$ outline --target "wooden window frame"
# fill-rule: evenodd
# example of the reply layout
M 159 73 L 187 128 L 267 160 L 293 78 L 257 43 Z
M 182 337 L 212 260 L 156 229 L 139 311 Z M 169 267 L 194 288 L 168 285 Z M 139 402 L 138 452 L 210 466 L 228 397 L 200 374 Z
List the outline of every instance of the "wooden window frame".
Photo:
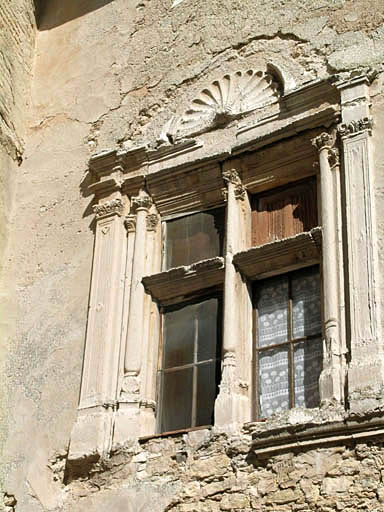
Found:
M 289 402 L 289 409 L 295 408 L 295 384 L 294 361 L 294 346 L 299 343 L 306 342 L 323 337 L 322 329 L 317 333 L 308 336 L 304 336 L 297 338 L 293 338 L 293 318 L 292 295 L 292 280 L 294 276 L 310 268 L 318 268 L 321 283 L 321 270 L 320 265 L 312 265 L 309 267 L 305 267 L 291 271 L 282 273 L 277 275 L 288 276 L 288 341 L 267 345 L 263 347 L 258 347 L 258 309 L 257 305 L 258 299 L 258 283 L 272 279 L 277 276 L 272 276 L 259 281 L 252 281 L 252 350 L 253 354 L 252 363 L 252 413 L 253 421 L 261 421 L 266 420 L 260 414 L 259 393 L 260 395 L 259 372 L 259 353 L 282 347 L 288 347 L 288 380 Z M 321 311 L 322 312 L 322 289 L 319 296 Z
M 193 385 L 192 398 L 191 425 L 174 431 L 184 431 L 213 426 L 214 424 L 214 416 L 211 424 L 203 425 L 196 425 L 197 409 L 197 403 L 198 367 L 216 362 L 216 372 L 215 377 L 216 385 L 216 398 L 219 388 L 221 374 L 220 363 L 222 359 L 222 330 L 223 308 L 223 297 L 221 292 L 216 291 L 208 294 L 205 290 L 204 295 L 198 294 L 191 299 L 187 301 L 179 303 L 173 303 L 160 306 L 160 317 L 161 321 L 160 336 L 157 371 L 157 403 L 159 404 L 156 431 L 160 435 L 169 431 L 162 431 L 162 423 L 164 402 L 163 393 L 164 386 L 163 379 L 163 374 L 175 372 L 189 368 L 193 369 L 192 387 Z M 197 361 L 197 352 L 198 328 L 196 324 L 197 318 L 194 319 L 194 345 L 193 362 L 168 368 L 163 368 L 165 351 L 164 350 L 165 343 L 164 326 L 164 316 L 167 312 L 192 305 L 201 303 L 212 298 L 218 299 L 218 308 L 216 320 L 217 324 L 217 328 L 216 351 L 217 357 L 201 361 Z M 212 414 L 215 414 L 213 409 Z
M 173 269 L 181 267 L 188 267 L 192 265 L 195 265 L 200 262 L 224 256 L 223 255 L 225 234 L 225 207 L 221 206 L 215 206 L 217 207 L 188 212 L 182 212 L 184 213 L 169 216 L 163 219 L 162 224 L 162 250 L 161 248 L 162 259 L 161 266 L 162 272 L 167 272 Z M 222 234 L 218 229 L 218 235 L 219 253 L 208 258 L 207 257 L 203 257 L 195 261 L 182 263 L 175 266 L 168 266 L 167 239 L 168 223 L 174 221 L 184 218 L 200 214 L 218 212 L 222 209 Z

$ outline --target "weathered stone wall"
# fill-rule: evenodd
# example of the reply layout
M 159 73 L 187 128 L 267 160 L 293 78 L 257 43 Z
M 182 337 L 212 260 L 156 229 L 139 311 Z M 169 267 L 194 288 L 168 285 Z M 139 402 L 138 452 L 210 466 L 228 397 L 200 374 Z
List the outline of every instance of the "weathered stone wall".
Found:
M 9 327 L 6 379 L 9 402 L 4 411 L 3 432 L 13 432 L 7 438 L 1 472 L 4 491 L 17 498 L 16 512 L 59 510 L 66 499 L 68 510 L 126 510 L 131 499 L 133 510 L 164 510 L 181 492 L 181 482 L 188 485 L 183 505 L 174 502 L 174 510 L 193 510 L 199 495 L 212 507 L 200 510 L 231 510 L 255 507 L 264 510 L 316 510 L 310 497 L 319 494 L 319 510 L 340 510 L 342 499 L 354 511 L 350 496 L 363 508 L 363 500 L 370 500 L 368 510 L 379 510 L 381 475 L 370 454 L 373 448 L 359 449 L 353 446 L 341 453 L 343 446 L 275 457 L 265 466 L 248 462 L 249 438 L 241 438 L 247 448 L 237 454 L 227 437 L 218 435 L 202 446 L 198 440 L 152 441 L 142 446 L 145 452 L 123 452 L 121 466 L 117 465 L 118 453 L 112 460 L 120 474 L 114 479 L 115 469 L 102 472 L 81 485 L 78 479 L 64 488 L 60 480 L 55 480 L 47 462 L 58 452 L 63 454 L 53 463 L 56 468 L 66 452 L 78 402 L 84 343 L 93 243 L 91 197 L 84 194 L 90 153 L 125 143 L 128 147 L 142 140 L 154 141 L 164 123 L 207 83 L 227 72 L 275 63 L 287 70 L 299 86 L 307 81 L 354 69 L 380 72 L 384 56 L 384 7 L 381 0 L 305 0 L 288 3 L 277 0 L 209 1 L 185 0 L 171 10 L 171 0 L 82 0 L 50 0 L 43 15 L 38 36 L 32 97 L 26 126 L 19 120 L 28 98 L 27 89 L 28 68 L 15 58 L 14 76 L 9 79 L 19 101 L 12 120 L 17 137 L 26 141 L 22 164 L 18 169 L 10 154 L 4 157 L 10 173 L 17 169 L 17 193 L 6 267 L 7 308 L 4 315 Z M 382 75 L 377 76 L 374 109 L 379 134 L 384 126 Z M 277 463 L 290 460 L 288 467 L 294 467 L 293 486 L 277 480 Z M 382 177 L 377 177 L 378 215 L 382 219 Z M 382 169 L 381 152 L 375 154 L 376 169 Z M 32 38 L 25 38 L 22 48 L 28 53 Z M 95 496 L 80 497 L 91 489 Z M 381 244 L 384 237 L 382 223 L 380 228 Z M 130 463 L 131 454 L 140 458 Z
M 12 2 L 1 0 L 0 6 L 0 142 L 0 259 L 4 249 L 11 205 L 11 198 L 13 194 L 13 176 L 17 170 L 17 164 L 21 161 L 23 150 L 23 140 L 26 124 L 25 114 L 27 109 L 34 52 L 36 28 L 34 6 L 33 0 L 19 0 Z
M 63 511 L 79 512 L 84 511 L 94 512 L 108 508 L 115 511 L 192 512 L 218 512 L 225 511 L 248 512 L 252 510 L 278 512 L 311 511 L 378 512 L 384 510 L 383 439 L 379 436 L 367 442 L 354 440 L 323 446 L 297 446 L 296 450 L 285 450 L 278 454 L 259 456 L 251 448 L 251 435 L 246 432 L 230 435 L 215 431 L 201 430 L 173 437 L 153 439 L 138 445 L 127 446 L 118 451 L 108 460 L 74 468 L 74 472 L 66 475 L 67 485 L 63 496 L 64 502 Z M 54 477 L 63 480 L 63 466 L 59 457 L 55 457 L 50 464 Z

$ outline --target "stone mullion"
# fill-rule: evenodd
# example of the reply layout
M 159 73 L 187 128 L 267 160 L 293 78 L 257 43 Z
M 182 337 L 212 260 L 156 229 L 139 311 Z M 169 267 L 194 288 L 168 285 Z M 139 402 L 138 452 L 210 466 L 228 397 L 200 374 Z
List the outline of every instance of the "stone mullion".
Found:
M 140 435 L 143 436 L 154 434 L 156 427 L 156 374 L 153 370 L 157 368 L 158 349 L 160 320 L 158 307 L 149 294 L 145 294 L 144 305 L 144 317 L 146 320 L 144 324 L 143 341 L 143 360 L 146 365 L 142 365 L 141 376 L 140 426 Z M 160 271 L 161 259 L 161 243 L 159 215 L 155 213 L 149 213 L 146 219 L 147 231 L 146 260 L 145 275 L 150 275 Z
M 116 405 L 119 369 L 120 341 L 125 263 L 125 231 L 122 218 L 123 206 L 120 197 L 100 204 L 95 207 L 96 219 L 96 230 L 87 331 L 79 411 L 78 417 L 71 435 L 70 458 L 76 458 L 78 453 L 82 455 L 94 452 L 106 454 L 110 449 L 112 441 L 113 421 Z
M 126 330 L 125 349 L 123 361 L 123 373 L 119 401 L 119 409 L 116 415 L 114 435 L 114 444 L 124 442 L 128 438 L 137 436 L 139 429 L 139 409 L 142 396 L 142 389 L 140 375 L 142 365 L 144 326 L 144 305 L 145 291 L 141 280 L 145 274 L 146 265 L 147 219 L 149 210 L 152 205 L 152 200 L 145 191 L 141 190 L 138 196 L 131 199 L 131 209 L 134 214 L 130 214 L 126 219 L 126 225 L 128 232 L 135 230 L 129 298 L 127 326 Z
M 223 356 L 220 389 L 215 405 L 215 425 L 224 425 L 233 423 L 247 421 L 248 417 L 245 411 L 249 411 L 249 402 L 238 392 L 239 382 L 238 353 L 243 349 L 239 345 L 245 342 L 241 333 L 240 325 L 241 317 L 242 289 L 244 285 L 241 280 L 241 276 L 236 270 L 233 263 L 233 256 L 240 248 L 243 229 L 241 222 L 243 218 L 241 210 L 241 201 L 245 196 L 245 190 L 241 182 L 237 169 L 227 166 L 223 172 L 223 178 L 227 186 L 224 190 L 224 195 L 227 201 L 225 251 L 225 263 L 223 319 L 223 335 L 222 352 Z
M 319 151 L 321 200 L 322 238 L 322 267 L 323 289 L 323 325 L 324 337 L 323 360 L 323 370 L 320 377 L 320 395 L 322 403 L 331 401 L 344 402 L 344 373 L 345 369 L 344 358 L 344 353 L 340 336 L 340 296 L 338 267 L 339 254 L 338 227 L 337 182 L 334 174 L 339 172 L 336 150 L 333 146 L 333 138 L 327 133 L 323 133 L 313 140 Z

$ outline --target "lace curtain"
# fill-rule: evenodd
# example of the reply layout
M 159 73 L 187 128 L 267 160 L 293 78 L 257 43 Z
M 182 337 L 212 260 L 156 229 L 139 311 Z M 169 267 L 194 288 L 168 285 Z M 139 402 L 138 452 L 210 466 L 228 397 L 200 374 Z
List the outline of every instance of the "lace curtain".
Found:
M 289 408 L 291 400 L 295 407 L 315 407 L 319 402 L 318 380 L 322 366 L 322 352 L 319 272 L 316 267 L 270 279 L 258 283 L 258 299 L 257 303 L 258 317 L 257 338 L 258 348 L 265 348 L 258 353 L 259 399 L 259 417 L 266 417 Z M 291 381 L 294 396 L 290 397 L 290 379 Z M 309 336 L 305 341 L 294 341 Z M 284 344 L 278 347 L 273 345 Z

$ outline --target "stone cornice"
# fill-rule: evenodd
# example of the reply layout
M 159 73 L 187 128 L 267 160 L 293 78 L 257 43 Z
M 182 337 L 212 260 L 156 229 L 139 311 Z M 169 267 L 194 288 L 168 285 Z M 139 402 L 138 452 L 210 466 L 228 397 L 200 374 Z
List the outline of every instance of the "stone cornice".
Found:
M 225 140 L 221 137 L 212 139 L 208 134 L 204 134 L 197 139 L 189 138 L 174 144 L 158 144 L 157 148 L 144 145 L 132 148 L 110 150 L 94 155 L 90 160 L 89 167 L 92 179 L 90 189 L 91 193 L 99 193 L 105 188 L 118 188 L 139 175 L 144 176 L 162 171 L 190 167 L 194 163 L 220 161 L 227 155 L 253 149 L 255 142 L 260 147 L 282 139 L 290 135 L 291 127 L 295 133 L 322 124 L 333 123 L 338 114 L 338 103 L 337 90 L 327 81 L 316 81 L 305 85 L 285 95 L 282 100 L 284 106 L 283 111 L 275 113 L 273 117 L 268 116 L 246 126 L 225 129 Z M 113 180 L 106 182 L 107 177 Z M 228 137 L 230 133 L 234 135 Z
M 301 233 L 291 237 L 275 241 L 240 252 L 234 255 L 233 262 L 238 269 L 250 279 L 259 279 L 283 272 L 287 272 L 296 268 L 315 264 L 320 261 L 321 245 L 321 227 L 315 227 L 311 231 Z
M 192 293 L 216 286 L 222 284 L 224 280 L 224 259 L 220 257 L 210 259 L 201 261 L 188 266 L 178 267 L 156 274 L 149 276 L 143 278 L 143 283 L 147 291 L 151 294 L 153 298 L 162 302 L 168 301 L 175 298 L 180 299 Z

